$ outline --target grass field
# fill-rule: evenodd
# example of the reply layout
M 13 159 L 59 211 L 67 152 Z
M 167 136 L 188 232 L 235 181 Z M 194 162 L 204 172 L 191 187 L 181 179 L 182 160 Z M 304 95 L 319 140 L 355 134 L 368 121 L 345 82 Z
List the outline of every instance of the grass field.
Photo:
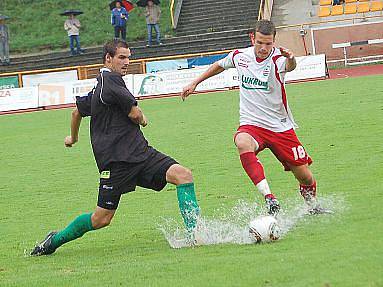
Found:
M 334 202 L 337 207 L 335 215 L 304 217 L 279 241 L 272 244 L 258 245 L 219 244 L 192 248 L 172 249 L 157 227 L 163 221 L 162 217 L 173 219 L 181 224 L 174 187 L 170 186 L 160 193 L 142 189 L 124 196 L 114 221 L 107 229 L 86 234 L 82 239 L 64 245 L 53 256 L 33 258 L 24 255 L 24 250 L 29 249 L 50 230 L 62 228 L 76 216 L 84 212 L 93 210 L 96 204 L 98 175 L 89 144 L 88 120 L 84 120 L 79 143 L 73 149 L 64 149 L 63 138 L 69 131 L 70 109 L 1 116 L 0 123 L 2 139 L 1 157 L 0 216 L 0 286 L 295 286 L 383 286 L 383 243 L 382 192 L 383 150 L 382 146 L 383 76 L 371 76 L 288 85 L 287 90 L 290 104 L 300 128 L 297 133 L 315 161 L 312 168 L 318 180 L 320 197 Z M 240 200 L 249 203 L 262 201 L 242 169 L 232 142 L 232 135 L 238 124 L 238 91 L 195 95 L 183 103 L 177 98 L 142 101 L 141 105 L 151 122 L 144 131 L 151 144 L 192 169 L 204 217 L 214 220 L 215 215 L 228 213 Z M 271 187 L 283 204 L 299 200 L 296 183 L 291 174 L 285 172 L 267 150 L 261 156 Z
M 19 53 L 36 52 L 42 50 L 56 50 L 65 48 L 69 48 L 69 42 L 67 34 L 63 27 L 64 21 L 68 18 L 58 15 L 66 9 L 81 9 L 85 14 L 78 16 L 82 26 L 80 33 L 80 40 L 83 47 L 101 45 L 114 37 L 114 30 L 110 23 L 110 15 L 109 4 L 111 1 L 106 0 L 98 1 L 76 0 L 0 0 L 0 13 L 12 17 L 7 22 L 10 29 L 10 48 L 11 54 Z M 127 40 L 146 39 L 146 25 L 143 7 L 139 8 L 135 7 L 130 13 L 127 25 Z M 169 7 L 169 0 L 161 0 L 161 7 L 162 12 L 160 28 L 163 38 L 172 34 Z

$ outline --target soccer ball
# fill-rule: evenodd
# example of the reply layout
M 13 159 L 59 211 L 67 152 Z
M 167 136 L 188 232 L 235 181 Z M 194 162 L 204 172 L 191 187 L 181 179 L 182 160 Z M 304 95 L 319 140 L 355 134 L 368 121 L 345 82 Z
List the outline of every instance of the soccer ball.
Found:
M 256 243 L 260 243 L 271 242 L 279 239 L 280 237 L 280 227 L 279 227 L 276 219 L 272 216 L 261 216 L 251 221 L 249 225 L 249 234 L 252 240 Z

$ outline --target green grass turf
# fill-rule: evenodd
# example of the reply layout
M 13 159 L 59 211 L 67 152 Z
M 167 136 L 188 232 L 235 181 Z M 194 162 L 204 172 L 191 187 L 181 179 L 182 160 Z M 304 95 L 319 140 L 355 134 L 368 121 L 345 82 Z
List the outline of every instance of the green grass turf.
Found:
M 82 27 L 80 30 L 80 40 L 82 47 L 86 47 L 100 45 L 114 37 L 114 30 L 110 23 L 110 18 L 109 1 L 105 0 L 98 1 L 76 0 L 0 0 L 0 13 L 12 17 L 7 22 L 10 29 L 10 54 L 19 53 L 36 52 L 42 50 L 56 50 L 65 48 L 69 48 L 69 42 L 67 34 L 63 27 L 66 17 L 58 15 L 66 9 L 80 9 L 85 13 L 77 17 L 81 21 Z M 144 13 L 144 9 L 136 6 L 130 13 L 127 25 L 127 40 L 146 39 L 147 31 Z M 169 6 L 170 0 L 162 0 L 161 5 L 162 14 L 160 26 L 161 30 L 162 38 L 172 35 Z
M 156 226 L 162 215 L 180 221 L 174 187 L 168 186 L 164 191 L 157 193 L 139 188 L 136 192 L 124 196 L 114 220 L 108 228 L 87 234 L 81 239 L 63 246 L 53 256 L 34 258 L 24 256 L 24 249 L 30 248 L 50 230 L 64 227 L 77 215 L 94 209 L 96 202 L 98 173 L 92 156 L 88 134 L 88 119 L 83 122 L 80 141 L 73 149 L 64 149 L 63 138 L 69 131 L 70 109 L 0 116 L 2 143 L 0 154 L 1 161 L 0 210 L 0 286 L 337 286 L 383 286 L 382 181 L 383 159 L 382 150 L 383 76 L 372 76 L 288 85 L 289 100 L 299 126 L 298 135 L 314 159 L 313 170 L 318 180 L 320 195 L 343 199 L 346 207 L 336 215 L 312 217 L 300 222 L 280 241 L 266 245 L 241 245 L 227 244 L 172 250 Z M 261 196 L 257 194 L 242 169 L 232 142 L 232 135 L 237 126 L 238 90 L 194 96 L 183 103 L 177 98 L 149 100 L 140 103 L 151 122 L 144 131 L 153 146 L 173 156 L 184 165 L 192 168 L 204 216 L 211 217 L 220 206 L 231 207 L 240 199 L 250 202 L 255 199 L 262 203 Z M 260 155 L 272 188 L 282 202 L 298 197 L 296 183 L 291 174 L 285 172 L 268 151 Z

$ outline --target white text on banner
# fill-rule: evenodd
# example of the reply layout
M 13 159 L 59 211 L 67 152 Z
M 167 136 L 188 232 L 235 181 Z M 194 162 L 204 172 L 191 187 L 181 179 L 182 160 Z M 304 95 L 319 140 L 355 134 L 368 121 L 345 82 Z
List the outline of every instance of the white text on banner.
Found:
M 38 91 L 37 87 L 30 87 L 26 88 L 6 89 L 0 90 L 0 111 L 6 111 L 26 109 L 37 108 L 38 106 Z

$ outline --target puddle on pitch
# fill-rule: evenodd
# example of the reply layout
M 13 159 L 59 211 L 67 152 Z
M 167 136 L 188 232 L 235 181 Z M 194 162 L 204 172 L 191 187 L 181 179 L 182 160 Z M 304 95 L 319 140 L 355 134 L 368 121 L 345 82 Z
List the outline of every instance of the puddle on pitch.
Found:
M 248 225 L 251 220 L 261 215 L 265 215 L 266 211 L 263 206 L 260 206 L 255 203 L 251 203 L 240 200 L 233 208 L 229 209 L 221 208 L 216 210 L 216 214 L 210 218 L 202 215 L 199 221 L 196 236 L 200 245 L 207 245 L 231 243 L 234 244 L 252 244 L 253 240 L 249 237 Z M 299 223 L 304 222 L 309 222 L 310 217 L 307 211 L 306 205 L 302 202 L 301 197 L 294 200 L 289 200 L 282 202 L 282 209 L 277 217 L 278 223 L 281 230 L 281 236 L 280 240 Z M 186 236 L 184 228 L 173 219 L 164 219 L 157 227 L 164 235 L 169 244 L 173 248 L 182 248 L 191 246 Z M 341 213 L 345 206 L 343 197 L 334 195 L 330 196 L 319 198 L 321 206 L 334 212 L 334 215 L 315 215 L 331 218 L 335 215 Z

